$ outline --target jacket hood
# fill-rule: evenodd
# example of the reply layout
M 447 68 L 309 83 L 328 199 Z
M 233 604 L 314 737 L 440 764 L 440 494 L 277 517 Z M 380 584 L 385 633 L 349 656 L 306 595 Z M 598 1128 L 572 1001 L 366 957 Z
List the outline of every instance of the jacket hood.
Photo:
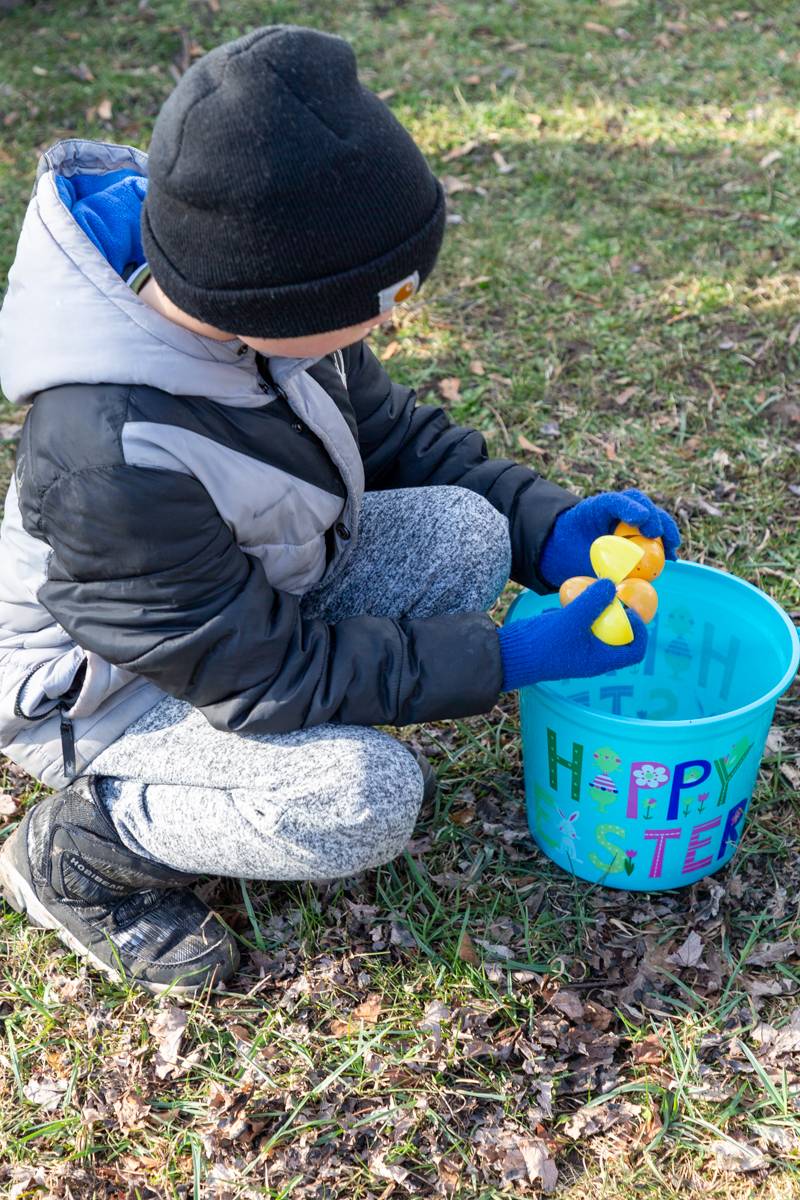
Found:
M 27 403 L 38 391 L 69 383 L 120 383 L 149 385 L 177 395 L 202 395 L 222 403 L 253 408 L 265 403 L 252 349 L 244 352 L 237 338 L 223 343 L 192 333 L 157 313 L 134 293 L 76 221 L 58 189 L 57 177 L 114 174 L 125 169 L 147 176 L 147 154 L 130 146 L 74 139 L 57 143 L 41 156 L 0 316 L 0 385 L 11 403 Z M 283 377 L 314 360 L 280 360 Z

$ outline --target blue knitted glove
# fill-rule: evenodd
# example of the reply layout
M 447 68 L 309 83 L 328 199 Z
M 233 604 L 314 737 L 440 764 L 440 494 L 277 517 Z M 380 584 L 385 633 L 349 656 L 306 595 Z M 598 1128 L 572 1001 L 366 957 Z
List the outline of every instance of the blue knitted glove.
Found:
M 555 590 L 567 579 L 577 575 L 593 575 L 589 554 L 590 546 L 596 538 L 613 532 L 618 522 L 623 521 L 638 527 L 643 535 L 650 538 L 662 537 L 666 559 L 674 560 L 681 541 L 680 533 L 674 521 L 663 509 L 659 508 L 643 493 L 635 489 L 628 489 L 619 493 L 603 493 L 583 501 L 559 515 L 543 548 L 539 562 L 540 574 Z
M 647 644 L 646 626 L 635 613 L 629 610 L 627 614 L 634 632 L 634 641 L 627 646 L 613 647 L 605 644 L 591 632 L 591 625 L 615 597 L 616 587 L 610 580 L 598 580 L 566 607 L 546 610 L 536 617 L 511 623 L 498 630 L 503 670 L 503 691 L 509 691 L 541 681 L 592 676 L 638 663 L 644 658 Z

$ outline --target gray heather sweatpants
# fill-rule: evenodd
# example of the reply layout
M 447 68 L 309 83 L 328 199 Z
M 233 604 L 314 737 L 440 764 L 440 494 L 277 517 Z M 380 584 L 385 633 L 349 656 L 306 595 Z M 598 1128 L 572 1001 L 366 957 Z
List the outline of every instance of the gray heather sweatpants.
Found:
M 165 697 L 93 761 L 100 795 L 123 842 L 135 852 L 183 871 L 272 880 L 320 880 L 351 875 L 387 861 L 399 853 L 412 832 L 422 798 L 422 775 L 414 756 L 387 733 L 369 727 L 326 725 L 286 735 L 242 735 L 215 730 L 200 712 L 185 702 Z M 365 494 L 357 545 L 341 577 L 304 597 L 303 612 L 333 622 L 363 613 L 398 618 L 486 610 L 502 591 L 510 573 L 510 547 L 507 520 L 479 495 L 458 487 L 431 487 Z

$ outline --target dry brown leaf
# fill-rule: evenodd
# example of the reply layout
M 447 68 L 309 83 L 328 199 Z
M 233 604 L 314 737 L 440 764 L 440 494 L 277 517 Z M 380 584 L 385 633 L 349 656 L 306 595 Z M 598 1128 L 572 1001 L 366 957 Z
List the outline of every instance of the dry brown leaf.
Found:
M 439 1001 L 431 1001 L 425 1008 L 422 1019 L 419 1024 L 419 1029 L 427 1031 L 438 1032 L 441 1021 L 449 1021 L 452 1016 L 452 1011 L 447 1005 Z
M 760 159 L 759 165 L 762 169 L 766 169 L 778 162 L 783 156 L 781 151 L 776 149 L 769 152 Z
M 330 1022 L 329 1031 L 333 1036 L 338 1037 L 348 1036 L 358 1032 L 360 1022 L 371 1024 L 377 1024 L 382 1010 L 382 999 L 379 993 L 371 993 L 361 1004 L 355 1007 L 345 1019 L 336 1018 Z
M 788 781 L 794 789 L 800 789 L 800 770 L 792 763 L 786 762 L 780 764 L 779 771 Z
M 97 107 L 97 114 L 101 121 L 110 121 L 114 114 L 114 111 L 107 95 L 105 99 L 101 100 Z
M 513 957 L 513 951 L 506 945 L 499 943 L 494 943 L 481 938 L 474 938 L 475 942 L 484 950 L 489 957 L 502 960 L 506 960 Z
M 779 978 L 763 978 L 756 976 L 749 976 L 741 975 L 741 982 L 747 994 L 756 999 L 783 994 L 783 993 L 792 989 L 792 984 L 791 980 Z
M 401 348 L 399 341 L 393 340 L 383 350 L 380 355 L 381 361 L 389 361 Z
M 540 1138 L 519 1138 L 514 1145 L 507 1150 L 502 1166 L 502 1176 L 504 1185 L 516 1179 L 526 1179 L 532 1182 L 541 1182 L 542 1190 L 547 1194 L 553 1192 L 558 1182 L 558 1171 L 554 1161 L 550 1156 L 546 1145 Z M 523 1171 L 519 1170 L 518 1159 L 522 1159 Z
M 699 963 L 702 956 L 703 948 L 702 940 L 696 932 L 692 931 L 681 946 L 672 954 L 666 958 L 666 963 L 687 967 L 694 967 Z
M 769 1159 L 758 1147 L 731 1139 L 726 1139 L 712 1142 L 709 1148 L 714 1155 L 717 1164 L 722 1170 L 746 1173 L 763 1169 L 769 1165 Z
M 513 164 L 510 164 L 499 150 L 495 150 L 492 154 L 492 158 L 501 174 L 507 174 L 512 172 L 515 168 Z
M 664 1047 L 662 1039 L 656 1034 L 652 1034 L 638 1042 L 633 1046 L 631 1054 L 632 1061 L 638 1065 L 656 1065 L 662 1063 L 664 1056 Z
M 368 1161 L 369 1169 L 374 1175 L 391 1180 L 395 1184 L 402 1184 L 410 1173 L 406 1169 L 394 1164 L 385 1162 L 388 1151 L 376 1151 L 371 1154 Z M 390 1194 L 387 1188 L 386 1195 Z
M 150 1105 L 136 1092 L 130 1091 L 123 1094 L 114 1104 L 114 1113 L 120 1129 L 123 1133 L 127 1133 L 142 1126 L 150 1113 Z
M 221 7 L 220 0 L 207 0 L 208 6 L 212 13 L 219 13 Z
M 584 27 L 587 31 L 605 35 L 611 35 L 612 31 L 610 27 L 600 23 L 592 21 L 584 21 Z
M 56 1078 L 39 1074 L 32 1076 L 23 1088 L 23 1093 L 30 1102 L 40 1107 L 46 1112 L 53 1112 L 59 1107 L 68 1088 L 68 1080 Z
M 573 1114 L 564 1126 L 564 1132 L 571 1138 L 576 1140 L 599 1133 L 603 1133 L 613 1127 L 621 1125 L 629 1127 L 640 1122 L 642 1107 L 624 1100 L 598 1104 L 587 1104 Z
M 446 175 L 441 177 L 441 181 L 448 196 L 457 195 L 459 192 L 472 190 L 472 185 L 457 176 L 451 175 Z
M 67 69 L 70 75 L 83 82 L 93 82 L 95 77 L 89 66 L 85 62 L 81 62 L 75 66 L 69 66 Z
M 757 945 L 747 959 L 747 966 L 769 966 L 797 955 L 798 949 L 798 943 L 792 940 L 785 940 L 772 943 L 761 943 Z
M 375 1024 L 379 1019 L 382 1008 L 382 998 L 380 994 L 376 993 L 371 993 L 361 1004 L 354 1008 L 351 1015 L 354 1019 L 365 1021 L 366 1023 Z
M 545 453 L 543 449 L 537 446 L 522 434 L 518 434 L 517 441 L 519 448 L 529 453 L 540 455 Z
M 478 359 L 475 359 L 470 362 L 469 366 L 472 373 L 479 376 L 485 375 L 485 367 L 482 361 Z
M 0 818 L 12 816 L 17 812 L 18 803 L 9 793 L 0 793 Z
M 450 162 L 456 160 L 465 156 L 472 152 L 479 144 L 478 140 L 472 139 L 451 150 L 442 157 L 442 162 Z
M 620 407 L 625 406 L 630 399 L 636 394 L 639 389 L 637 385 L 632 385 L 625 388 L 615 398 L 615 404 Z
M 438 385 L 438 389 L 443 398 L 452 403 L 457 403 L 461 400 L 460 391 L 461 384 L 459 377 L 448 377 L 439 381 Z
M 584 1015 L 584 1007 L 577 993 L 568 989 L 561 989 L 550 997 L 550 1004 L 569 1019 L 573 1021 L 580 1021 Z
M 471 965 L 476 966 L 480 964 L 480 959 L 475 948 L 473 941 L 469 933 L 465 930 L 461 935 L 458 946 L 458 957 L 463 961 Z
M 157 1044 L 157 1049 L 154 1065 L 155 1074 L 160 1079 L 166 1079 L 176 1074 L 178 1069 L 180 1046 L 188 1021 L 187 1014 L 181 1009 L 173 1006 L 159 1011 L 150 1025 L 150 1031 Z
M 595 1028 L 601 1032 L 606 1031 L 613 1024 L 615 1017 L 613 1011 L 596 1001 L 589 1000 L 584 1007 L 584 1019 Z

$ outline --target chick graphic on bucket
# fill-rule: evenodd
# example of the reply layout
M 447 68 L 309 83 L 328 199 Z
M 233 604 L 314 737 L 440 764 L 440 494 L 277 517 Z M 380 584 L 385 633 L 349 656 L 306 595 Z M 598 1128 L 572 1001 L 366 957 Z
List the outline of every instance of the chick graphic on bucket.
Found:
M 599 772 L 592 780 L 589 786 L 589 796 L 596 806 L 602 812 L 617 799 L 618 789 L 610 775 L 619 770 L 622 761 L 615 751 L 608 747 L 604 747 L 594 752 L 593 757 L 599 768 Z
M 694 620 L 690 612 L 684 608 L 677 608 L 670 613 L 666 622 L 674 636 L 666 646 L 664 656 L 672 671 L 675 680 L 687 673 L 691 666 L 692 657 L 690 647 L 686 639 L 690 634 L 694 624 Z

